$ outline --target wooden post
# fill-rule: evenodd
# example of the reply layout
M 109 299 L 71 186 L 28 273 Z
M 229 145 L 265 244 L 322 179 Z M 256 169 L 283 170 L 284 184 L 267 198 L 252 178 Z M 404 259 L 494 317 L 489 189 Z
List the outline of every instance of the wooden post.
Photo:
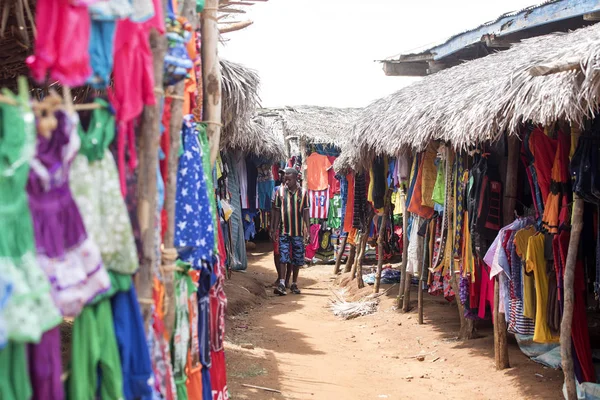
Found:
M 384 202 L 384 211 L 382 217 L 381 225 L 378 234 L 378 261 L 377 268 L 376 277 L 374 285 L 374 293 L 379 293 L 380 285 L 383 263 L 383 244 L 385 237 L 385 233 L 387 228 L 387 224 L 390 213 L 391 197 L 391 190 L 386 190 Z
M 334 275 L 338 275 L 340 271 L 341 264 L 343 255 L 345 250 L 347 240 L 347 236 L 341 237 L 341 241 L 339 247 L 335 265 L 334 270 Z
M 361 235 L 361 239 L 359 253 L 356 261 L 357 265 L 356 278 L 357 276 L 357 285 L 360 290 L 364 287 L 363 272 L 363 263 L 365 255 L 366 247 L 369 235 L 366 231 L 365 233 Z
M 140 152 L 138 172 L 138 213 L 142 242 L 142 251 L 140 268 L 136 278 L 136 288 L 140 299 L 148 300 L 152 298 L 153 278 L 153 267 L 157 261 L 156 246 L 156 231 L 158 222 L 156 217 L 157 199 L 157 190 L 156 186 L 159 142 L 160 138 L 160 116 L 158 101 L 155 105 L 144 107 L 140 129 L 143 133 L 140 137 Z M 150 35 L 153 58 L 154 80 L 158 86 L 162 88 L 164 61 L 166 50 L 166 38 L 153 30 Z M 143 318 L 148 323 L 151 313 L 151 305 L 146 302 L 141 302 Z M 164 7 L 167 0 L 163 0 Z
M 517 137 L 512 135 L 508 137 L 508 160 L 506 170 L 506 176 L 503 207 L 503 221 L 505 226 L 511 223 L 514 219 L 514 212 L 516 203 L 518 170 L 518 166 L 520 151 L 519 146 L 520 142 Z M 498 277 L 495 278 L 494 302 L 494 339 L 495 359 L 496 369 L 501 370 L 510 367 L 507 342 L 507 326 L 505 314 L 499 312 L 500 297 L 499 292 L 500 286 Z
M 459 340 L 469 340 L 474 338 L 475 334 L 474 321 L 465 317 L 464 309 L 465 311 L 464 305 L 461 300 L 459 294 L 459 284 L 457 278 L 457 274 L 453 272 L 451 279 L 451 285 L 453 290 L 455 294 L 457 305 L 460 321 L 460 325 Z
M 402 190 L 400 199 L 402 219 L 403 227 L 402 234 L 403 246 L 402 253 L 401 276 L 401 281 L 399 287 L 399 292 L 397 301 L 398 303 L 397 305 L 398 309 L 403 309 L 403 304 L 402 306 L 404 296 L 406 281 L 407 258 L 408 238 L 407 234 L 408 220 L 408 215 L 406 207 L 406 192 Z
M 210 144 L 210 156 L 211 166 L 214 166 L 219 150 L 222 123 L 221 114 L 222 110 L 221 101 L 221 72 L 218 53 L 219 35 L 217 12 L 219 5 L 219 0 L 206 0 L 204 10 L 201 14 L 202 54 L 204 101 L 204 120 L 207 124 L 207 134 Z
M 418 287 L 418 324 L 422 325 L 424 323 L 423 316 L 423 286 L 425 274 L 429 264 L 428 262 L 429 256 L 429 247 L 427 243 L 429 242 L 429 222 L 426 228 L 425 238 L 425 242 L 423 248 L 423 258 L 420 273 Z
M 584 204 L 582 199 L 574 193 L 574 203 L 572 213 L 572 226 L 565 268 L 564 283 L 564 306 L 561 324 L 560 340 L 561 352 L 561 360 L 567 395 L 566 400 L 577 400 L 576 386 L 574 376 L 574 370 L 571 339 L 574 303 L 574 292 L 575 270 L 580 239 L 583 223 Z
M 168 159 L 168 173 L 165 191 L 165 199 L 164 206 L 167 213 L 167 224 L 163 239 L 165 249 L 172 249 L 174 245 L 175 209 L 175 201 L 177 185 L 177 176 L 179 160 L 179 151 L 181 143 L 181 138 L 180 133 L 183 121 L 183 98 L 185 86 L 185 80 L 174 85 L 171 92 L 172 96 L 170 105 L 171 109 L 171 117 L 169 122 L 170 142 L 170 149 Z M 187 18 L 194 31 L 198 27 L 197 14 L 195 11 L 195 2 L 192 0 L 185 0 L 183 4 L 182 15 Z M 174 271 L 169 270 L 164 272 L 163 278 L 167 297 L 171 299 L 175 299 L 174 276 Z M 166 332 L 173 332 L 175 317 L 175 307 L 168 307 L 164 311 L 165 315 L 164 320 L 165 328 Z
M 356 241 L 357 245 L 355 247 L 355 257 L 353 260 L 351 271 L 352 280 L 356 278 L 356 276 L 358 265 L 358 261 L 360 258 L 361 251 L 360 250 L 361 247 L 363 234 L 359 231 L 356 236 Z
M 344 273 L 348 273 L 351 272 L 352 268 L 353 267 L 356 255 L 356 245 L 350 245 L 350 251 L 347 259 L 345 264 Z

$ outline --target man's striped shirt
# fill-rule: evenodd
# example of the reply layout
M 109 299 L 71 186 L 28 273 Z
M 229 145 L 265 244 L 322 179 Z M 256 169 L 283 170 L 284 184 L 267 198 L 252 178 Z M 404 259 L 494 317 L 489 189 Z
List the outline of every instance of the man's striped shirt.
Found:
M 304 210 L 309 208 L 309 201 L 305 190 L 299 187 L 293 192 L 288 189 L 286 185 L 282 184 L 277 192 L 275 199 L 275 208 L 281 212 L 281 224 L 282 226 L 281 235 L 298 236 L 303 236 L 303 214 Z

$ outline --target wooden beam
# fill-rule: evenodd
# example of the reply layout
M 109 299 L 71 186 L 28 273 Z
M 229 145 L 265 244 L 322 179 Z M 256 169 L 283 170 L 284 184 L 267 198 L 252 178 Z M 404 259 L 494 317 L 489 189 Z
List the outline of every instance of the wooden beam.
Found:
M 572 225 L 565 267 L 564 284 L 564 304 L 560 335 L 561 360 L 566 389 L 566 400 L 576 400 L 577 396 L 572 351 L 571 337 L 574 305 L 574 291 L 575 271 L 580 240 L 583 223 L 584 202 L 578 195 L 574 193 L 574 203 L 572 213 Z
M 219 150 L 220 139 L 222 123 L 221 116 L 222 93 L 221 90 L 221 70 L 218 53 L 219 31 L 216 17 L 217 15 L 218 0 L 206 0 L 205 9 L 201 14 L 202 44 L 202 51 L 204 102 L 204 119 L 207 124 L 207 134 L 210 144 L 210 158 L 211 166 L 214 166 Z
M 241 30 L 253 24 L 253 20 L 245 20 L 247 21 L 242 21 L 235 23 L 228 23 L 227 25 L 219 27 L 219 33 L 222 34 L 228 33 L 236 31 Z
M 586 21 L 595 22 L 600 21 L 600 12 L 596 11 L 598 12 L 595 12 L 584 14 L 583 18 L 585 22 Z
M 505 39 L 498 39 L 495 35 L 491 35 L 487 34 L 482 37 L 482 40 L 488 48 L 497 49 L 506 49 L 510 48 L 513 42 L 510 41 Z
M 219 12 L 223 13 L 232 14 L 245 14 L 246 12 L 246 11 L 238 9 L 234 9 L 223 7 L 224 8 L 219 8 Z
M 529 70 L 530 75 L 535 76 L 545 76 L 557 73 L 581 69 L 581 64 L 578 58 L 574 57 L 563 61 L 557 61 L 533 66 Z
M 383 70 L 386 76 L 426 76 L 427 72 L 428 64 L 419 62 L 417 63 L 391 62 L 387 62 L 383 61 Z

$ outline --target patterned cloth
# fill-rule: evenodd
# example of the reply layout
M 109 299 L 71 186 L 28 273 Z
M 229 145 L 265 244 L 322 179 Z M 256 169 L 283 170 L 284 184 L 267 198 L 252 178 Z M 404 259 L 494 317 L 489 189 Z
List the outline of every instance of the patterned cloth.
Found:
M 198 269 L 202 268 L 202 261 L 212 261 L 214 257 L 214 232 L 212 216 L 210 210 L 210 202 L 207 190 L 207 180 L 204 174 L 202 155 L 196 129 L 196 124 L 190 114 L 184 117 L 182 140 L 183 154 L 180 158 L 177 179 L 177 190 L 175 204 L 175 237 L 174 244 L 178 249 L 180 257 L 191 264 L 193 268 Z
M 277 193 L 274 206 L 281 214 L 282 229 L 281 232 L 282 235 L 297 236 L 302 236 L 304 227 L 303 216 L 304 210 L 309 208 L 309 201 L 308 196 L 305 190 L 299 187 L 293 193 L 288 189 L 286 185 L 282 185 Z
M 304 238 L 301 236 L 297 236 L 281 235 L 279 239 L 279 246 L 282 264 L 288 264 L 290 263 L 294 266 L 300 266 L 304 265 L 305 261 L 305 253 Z M 291 258 L 290 255 L 290 247 L 291 249 Z

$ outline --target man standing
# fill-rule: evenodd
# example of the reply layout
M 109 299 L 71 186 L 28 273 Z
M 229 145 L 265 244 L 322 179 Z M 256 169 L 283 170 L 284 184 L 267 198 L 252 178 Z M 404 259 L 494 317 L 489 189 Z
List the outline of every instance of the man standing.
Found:
M 274 252 L 274 262 L 276 269 L 277 273 L 277 277 L 273 286 L 278 288 L 279 282 L 279 278 L 281 266 L 280 257 L 279 247 L 279 243 L 280 223 L 276 224 L 275 219 L 275 215 L 280 212 L 275 210 L 275 203 L 277 194 L 280 188 L 280 186 L 284 184 L 284 176 L 285 174 L 283 169 L 278 170 L 278 179 L 272 195 L 272 208 L 270 226 L 270 235 L 272 240 Z
M 279 275 L 279 284 L 275 290 L 275 294 L 286 295 L 286 286 L 285 277 L 286 273 L 293 267 L 293 277 L 290 289 L 293 294 L 300 294 L 297 283 L 300 267 L 304 265 L 305 251 L 305 243 L 309 236 L 309 203 L 306 191 L 302 189 L 298 183 L 298 170 L 289 167 L 285 171 L 284 183 L 276 193 L 273 212 L 273 227 L 281 226 L 279 241 L 280 264 Z

